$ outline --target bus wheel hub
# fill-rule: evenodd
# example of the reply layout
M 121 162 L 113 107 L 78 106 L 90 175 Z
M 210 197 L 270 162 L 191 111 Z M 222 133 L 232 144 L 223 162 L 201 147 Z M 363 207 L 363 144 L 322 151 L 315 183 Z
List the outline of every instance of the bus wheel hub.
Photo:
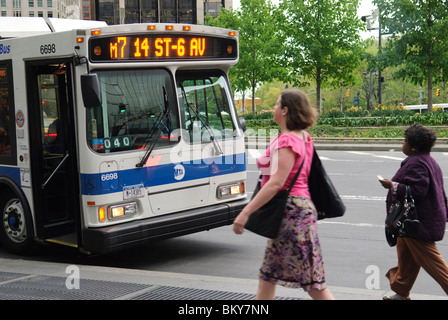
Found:
M 26 233 L 26 229 L 24 221 L 24 215 L 22 207 L 20 203 L 17 199 L 11 199 L 7 204 L 3 213 L 3 223 L 6 234 L 12 241 L 18 243 L 24 241 L 27 237 Z

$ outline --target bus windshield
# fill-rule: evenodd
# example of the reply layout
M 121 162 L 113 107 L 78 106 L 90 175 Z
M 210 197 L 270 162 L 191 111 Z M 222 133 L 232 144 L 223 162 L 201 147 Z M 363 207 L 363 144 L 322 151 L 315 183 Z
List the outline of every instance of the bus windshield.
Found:
M 100 84 L 102 99 L 102 108 L 88 108 L 87 115 L 88 144 L 93 150 L 100 153 L 106 153 L 138 149 L 146 149 L 154 142 L 158 146 L 166 146 L 178 141 L 171 138 L 169 134 L 179 127 L 176 97 L 172 79 L 168 71 L 161 69 L 155 70 L 124 70 L 102 71 L 97 72 Z
M 210 71 L 200 72 L 194 72 L 180 71 L 176 75 L 179 103 L 184 112 L 184 116 L 182 128 L 188 132 L 190 136 L 190 141 L 195 142 L 199 140 L 202 142 L 209 142 L 215 140 L 227 139 L 241 135 L 236 124 L 236 116 L 231 104 L 232 98 L 226 79 L 222 73 Z
M 150 70 L 124 70 L 102 71 L 97 72 L 100 84 L 102 99 L 102 108 L 88 108 L 88 141 L 91 148 L 96 152 L 103 153 L 140 149 L 147 149 L 151 146 L 162 147 L 177 143 L 180 129 L 188 134 L 182 135 L 191 142 L 205 143 L 227 139 L 241 135 L 236 124 L 236 115 L 231 103 L 232 99 L 231 93 L 224 74 L 217 71 L 180 71 L 176 72 L 177 97 L 173 86 L 173 82 L 169 72 L 163 69 Z M 177 108 L 177 98 L 181 110 L 179 119 L 179 112 Z

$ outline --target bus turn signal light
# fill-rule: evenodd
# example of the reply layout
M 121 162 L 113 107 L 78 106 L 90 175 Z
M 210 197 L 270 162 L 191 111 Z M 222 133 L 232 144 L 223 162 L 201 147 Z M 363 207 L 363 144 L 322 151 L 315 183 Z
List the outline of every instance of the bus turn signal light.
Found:
M 100 222 L 104 222 L 106 217 L 105 207 L 104 209 L 104 207 L 100 207 L 98 210 L 98 217 Z

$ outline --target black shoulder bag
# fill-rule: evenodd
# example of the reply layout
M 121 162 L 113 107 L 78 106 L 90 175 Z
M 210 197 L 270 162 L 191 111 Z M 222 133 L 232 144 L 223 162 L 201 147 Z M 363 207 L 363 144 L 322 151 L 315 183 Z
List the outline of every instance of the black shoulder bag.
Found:
M 267 203 L 250 215 L 245 227 L 248 230 L 265 237 L 272 239 L 276 238 L 278 236 L 282 220 L 285 214 L 286 205 L 289 194 L 297 179 L 304 164 L 305 156 L 300 166 L 300 167 L 294 177 L 292 182 L 288 188 L 279 192 Z M 259 180 L 253 194 L 252 199 L 254 198 L 261 188 L 261 174 Z
M 311 198 L 316 208 L 318 215 L 318 220 L 326 218 L 331 218 L 340 217 L 344 215 L 346 208 L 343 202 L 327 174 L 315 149 L 314 151 L 308 182 Z

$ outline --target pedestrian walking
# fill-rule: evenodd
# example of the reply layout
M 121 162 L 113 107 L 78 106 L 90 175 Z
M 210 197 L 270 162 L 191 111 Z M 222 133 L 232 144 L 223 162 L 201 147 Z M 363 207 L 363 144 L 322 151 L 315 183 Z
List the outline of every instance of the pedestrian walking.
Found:
M 384 297 L 385 300 L 408 300 L 412 288 L 421 267 L 437 281 L 448 295 L 448 266 L 439 252 L 435 242 L 443 239 L 447 218 L 447 200 L 444 188 L 442 171 L 430 152 L 436 141 L 436 135 L 433 130 L 417 125 L 412 125 L 406 129 L 402 147 L 403 153 L 408 156 L 401 164 L 400 168 L 391 180 L 387 179 L 379 180 L 383 187 L 389 190 L 386 201 L 388 209 L 395 200 L 403 201 L 405 194 L 406 186 L 410 187 L 415 203 L 420 224 L 417 234 L 412 238 L 398 237 L 396 246 L 398 259 L 398 265 L 388 271 L 386 275 L 389 279 L 391 288 L 396 294 Z
M 317 120 L 317 112 L 311 105 L 306 95 L 298 90 L 285 90 L 279 97 L 274 108 L 273 119 L 280 126 L 281 134 L 272 141 L 264 154 L 258 159 L 257 164 L 262 173 L 261 188 L 258 193 L 240 213 L 235 219 L 233 229 L 236 234 L 242 234 L 250 215 L 269 201 L 280 191 L 288 188 L 305 157 L 302 169 L 289 195 L 283 220 L 280 229 L 279 235 L 274 239 L 268 240 L 263 261 L 259 273 L 259 285 L 255 299 L 263 300 L 274 299 L 276 284 L 294 288 L 303 288 L 314 299 L 334 299 L 325 282 L 325 273 L 320 244 L 317 231 L 317 213 L 314 205 L 310 198 L 308 186 L 308 180 L 314 149 L 313 142 L 309 134 L 305 130 L 315 124 Z

